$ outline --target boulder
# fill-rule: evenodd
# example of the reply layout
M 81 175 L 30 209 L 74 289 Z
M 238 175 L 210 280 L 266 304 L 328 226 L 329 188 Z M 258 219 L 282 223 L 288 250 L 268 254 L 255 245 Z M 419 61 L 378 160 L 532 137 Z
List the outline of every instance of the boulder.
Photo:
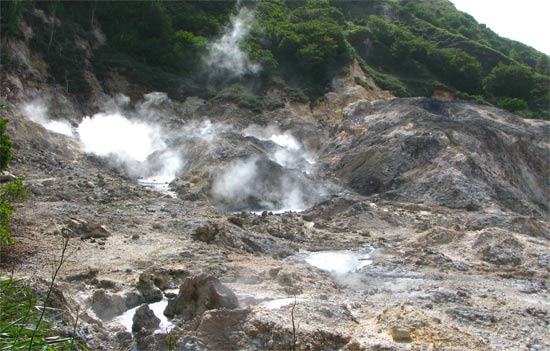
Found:
M 407 327 L 399 326 L 392 326 L 391 329 L 391 334 L 394 341 L 410 341 L 411 339 L 411 329 Z
M 8 182 L 17 179 L 17 177 L 11 173 L 6 171 L 2 171 L 1 173 L 0 171 L 0 183 Z
M 133 318 L 132 331 L 135 333 L 141 331 L 152 332 L 157 329 L 158 329 L 160 324 L 160 320 L 149 307 L 147 304 L 143 304 L 137 309 L 135 314 Z
M 163 295 L 161 290 L 155 286 L 154 282 L 154 278 L 151 274 L 145 273 L 141 273 L 137 285 L 137 290 L 141 293 L 143 297 L 145 302 L 150 303 L 157 302 L 162 300 Z
M 201 315 L 208 310 L 225 308 L 230 309 L 238 308 L 238 300 L 235 294 L 228 288 L 220 283 L 217 278 L 204 274 L 199 275 L 187 278 L 182 284 L 177 297 L 169 301 L 164 313 L 168 317 L 180 316 L 185 320 L 190 320 L 197 316 Z
M 96 290 L 90 299 L 91 307 L 94 312 L 100 319 L 105 320 L 110 320 L 116 316 L 121 314 L 126 311 L 126 304 L 124 299 L 122 296 L 115 294 L 110 294 L 103 290 Z
M 215 224 L 205 224 L 198 227 L 197 227 L 195 231 L 192 235 L 192 237 L 196 240 L 208 243 L 211 243 L 216 237 L 220 231 L 219 225 Z
M 360 99 L 362 100 L 358 100 L 353 103 L 349 104 L 346 108 L 343 109 L 342 113 L 344 118 L 351 119 L 349 118 L 361 117 L 365 115 L 368 111 L 371 106 L 371 104 L 368 100 Z
M 88 222 L 84 220 L 71 218 L 68 223 L 67 227 L 74 236 L 78 236 L 82 239 L 97 238 L 105 238 L 110 236 L 111 234 L 104 225 Z

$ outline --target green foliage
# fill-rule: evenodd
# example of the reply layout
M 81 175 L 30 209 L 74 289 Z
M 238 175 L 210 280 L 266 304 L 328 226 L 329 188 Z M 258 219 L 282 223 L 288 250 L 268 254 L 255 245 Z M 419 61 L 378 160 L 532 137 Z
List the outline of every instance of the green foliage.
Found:
M 528 109 L 528 104 L 523 100 L 518 98 L 502 97 L 504 98 L 500 98 L 496 101 L 496 105 L 502 108 L 512 112 L 516 113 L 529 110 Z
M 0 33 L 11 35 L 20 35 L 19 24 L 24 10 L 23 5 L 21 0 L 2 0 L 0 3 Z
M 23 176 L 9 182 L 4 185 L 0 192 L 0 196 L 4 199 L 9 203 L 17 203 L 25 201 L 28 195 L 28 188 L 24 184 L 24 180 Z
M 23 184 L 23 178 L 19 178 L 5 184 L 0 190 L 0 260 L 7 247 L 13 245 L 13 241 L 11 237 L 11 232 L 10 225 L 14 211 L 13 204 L 17 202 L 21 202 L 25 200 L 28 193 L 27 189 Z
M 543 75 L 548 76 L 550 77 L 550 57 L 546 55 L 541 55 L 537 63 L 535 68 L 536 72 L 537 72 Z
M 186 1 L 163 2 L 159 1 L 132 2 L 130 7 L 127 2 L 99 2 L 97 6 L 97 16 L 108 39 L 108 44 L 111 48 L 130 56 L 139 62 L 171 72 L 190 72 L 197 67 L 207 45 L 207 37 L 211 37 L 219 33 L 220 28 L 227 22 L 234 5 L 231 1 L 214 3 L 208 2 Z
M 287 7 L 285 2 L 278 0 L 271 1 L 263 0 L 257 2 L 256 11 L 256 22 L 253 27 L 250 36 L 243 45 L 252 59 L 261 63 L 265 73 L 281 75 L 293 85 L 307 91 L 311 97 L 319 96 L 324 92 L 324 88 L 338 71 L 350 61 L 351 57 L 344 34 L 343 28 L 345 21 L 341 12 L 330 5 L 328 1 L 311 1 L 292 3 L 293 7 Z
M 255 92 L 221 93 L 221 97 L 234 99 L 239 104 L 256 110 L 278 105 L 268 103 L 258 93 L 267 91 L 268 86 L 278 86 L 274 79 L 282 79 L 288 96 L 299 101 L 316 99 L 329 90 L 333 76 L 345 73 L 352 59 L 358 60 L 364 71 L 381 87 L 399 96 L 431 96 L 435 88 L 448 90 L 462 96 L 479 96 L 496 104 L 499 97 L 521 98 L 528 105 L 527 115 L 543 118 L 549 115 L 548 90 L 549 61 L 547 56 L 523 44 L 500 37 L 471 16 L 459 11 L 447 0 L 418 1 L 414 0 L 352 1 L 307 0 L 299 1 L 274 0 L 244 1 L 240 6 L 251 6 L 256 13 L 250 34 L 240 46 L 252 59 L 263 67 L 259 76 L 246 78 L 254 81 Z M 13 6 L 15 13 L 22 13 L 35 31 L 31 43 L 44 57 L 54 82 L 77 94 L 85 94 L 91 90 L 85 76 L 86 69 L 95 69 L 100 79 L 108 77 L 111 71 L 118 71 L 150 89 L 159 89 L 183 95 L 191 93 L 210 97 L 215 94 L 201 77 L 202 61 L 209 42 L 220 35 L 236 10 L 236 1 L 157 1 L 107 2 L 101 1 L 71 2 L 70 1 L 26 2 L 17 10 L 18 1 L 2 1 L 2 9 Z M 99 24 L 107 39 L 106 45 L 99 45 L 92 31 Z M 44 21 L 31 8 L 36 7 L 61 21 Z M 94 50 L 76 44 L 78 38 L 88 39 Z M 519 71 L 496 69 L 503 66 L 524 67 Z M 504 83 L 514 76 L 520 79 L 507 87 Z M 532 78 L 520 72 L 532 68 Z M 3 17 L 2 27 L 8 26 L 7 18 Z M 216 86 L 219 91 L 226 86 Z
M 430 52 L 426 58 L 427 62 L 432 62 L 433 66 L 430 66 L 431 70 L 434 71 L 441 80 L 450 84 L 459 90 L 472 94 L 476 94 L 481 92 L 481 65 L 479 61 L 472 56 L 459 49 L 435 49 Z M 430 61 L 430 57 L 435 58 Z
M 13 154 L 11 153 L 12 143 L 10 137 L 6 133 L 6 128 L 8 121 L 0 119 L 0 171 L 5 170 L 9 162 L 13 158 Z
M 374 89 L 374 86 L 369 82 L 365 80 L 360 78 L 360 77 L 355 76 L 354 79 L 355 82 L 363 87 L 371 90 Z
M 23 178 L 19 178 L 7 183 L 0 189 L 0 260 L 4 252 L 5 248 L 13 244 L 11 237 L 10 225 L 13 214 L 13 203 L 22 201 L 26 198 L 27 190 L 23 185 Z M 0 120 L 0 172 L 6 169 L 9 161 L 13 158 L 13 154 L 11 153 L 12 141 L 6 133 L 7 120 Z M 0 109 L 3 109 L 3 105 L 0 105 Z
M 510 65 L 498 64 L 485 79 L 484 83 L 486 91 L 496 97 L 507 97 L 523 99 L 529 99 L 532 90 L 535 86 L 535 78 L 531 69 L 523 65 L 515 64 Z
M 11 232 L 10 225 L 12 219 L 13 213 L 13 208 L 9 202 L 4 197 L 0 195 L 0 262 L 6 248 L 14 244 L 11 236 Z
M 59 331 L 59 310 L 50 308 L 52 293 L 58 273 L 65 260 L 65 255 L 68 243 L 68 238 L 64 243 L 60 260 L 58 261 L 49 286 L 45 293 L 38 293 L 35 288 L 31 288 L 31 282 L 20 279 L 16 279 L 11 276 L 6 278 L 0 274 L 0 350 L 63 351 L 87 350 L 84 346 L 74 338 L 78 321 L 78 315 L 73 324 L 72 336 L 60 335 Z M 49 323 L 46 319 L 46 314 L 56 318 L 56 325 Z
M 429 42 L 396 25 L 388 23 L 377 17 L 369 17 L 367 28 L 350 32 L 350 39 L 357 47 L 368 38 L 373 42 L 374 48 L 370 55 L 366 55 L 370 63 L 403 76 L 408 77 L 423 78 L 427 84 L 435 86 L 434 77 L 443 82 L 465 92 L 474 94 L 481 92 L 481 65 L 474 57 L 459 49 L 441 49 Z
M 54 83 L 63 87 L 69 92 L 79 96 L 86 96 L 92 91 L 86 77 L 86 67 L 87 59 L 86 48 L 81 45 L 76 45 L 76 38 L 79 37 L 89 39 L 93 42 L 93 38 L 86 33 L 80 26 L 72 21 L 60 21 L 44 22 L 42 17 L 34 13 L 34 11 L 28 11 L 26 19 L 34 29 L 32 38 L 30 42 L 31 48 L 39 52 L 48 64 L 48 71 L 52 80 L 50 83 Z M 45 6 L 48 11 L 57 14 L 62 13 L 61 9 L 70 4 L 57 1 L 57 2 L 37 3 L 37 5 Z
M 264 110 L 273 110 L 284 107 L 284 103 L 277 99 L 266 96 L 259 96 L 243 86 L 239 84 L 234 84 L 221 90 L 214 98 L 214 100 L 231 102 L 242 108 L 248 109 L 256 113 L 260 113 Z
M 493 82 L 494 77 L 488 77 L 495 66 L 502 65 L 518 65 L 531 68 L 544 76 L 548 76 L 549 57 L 519 42 L 500 37 L 471 16 L 456 10 L 452 3 L 446 0 L 436 0 L 424 1 L 408 0 L 392 1 L 382 1 L 358 2 L 352 1 L 333 1 L 332 4 L 343 12 L 347 21 L 351 21 L 353 25 L 348 25 L 347 39 L 361 58 L 370 69 L 369 75 L 374 78 L 377 84 L 399 96 L 404 96 L 405 91 L 413 95 L 431 95 L 430 87 L 443 86 L 461 96 L 481 96 L 482 100 L 496 102 L 495 91 L 485 91 L 483 82 Z M 505 96 L 521 98 L 528 104 L 528 110 L 521 115 L 545 118 L 550 114 L 548 102 L 548 78 L 535 78 L 534 88 L 525 90 L 530 96 Z M 391 89 L 387 78 L 392 77 Z M 494 88 L 489 83 L 489 89 Z

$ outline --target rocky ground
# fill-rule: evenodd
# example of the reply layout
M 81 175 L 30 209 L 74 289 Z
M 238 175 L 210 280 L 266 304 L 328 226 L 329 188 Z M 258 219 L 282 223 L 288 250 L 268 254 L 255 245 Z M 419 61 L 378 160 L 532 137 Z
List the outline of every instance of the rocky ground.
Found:
M 525 120 L 496 109 L 468 103 L 427 99 L 397 99 L 376 101 L 348 90 L 327 97 L 325 109 L 294 106 L 256 117 L 231 105 L 196 104 L 183 120 L 208 119 L 244 128 L 251 124 L 273 124 L 297 137 L 318 159 L 315 177 L 302 180 L 325 184 L 331 191 L 315 199 L 316 205 L 303 212 L 270 213 L 223 212 L 209 195 L 213 169 L 241 156 L 268 154 L 269 144 L 231 132 L 210 150 L 186 145 L 191 166 L 172 184 L 177 198 L 145 188 L 103 159 L 83 153 L 78 141 L 45 130 L 8 107 L 16 158 L 10 167 L 13 174 L 24 175 L 31 194 L 25 203 L 18 205 L 13 230 L 17 245 L 5 266 L 14 266 L 17 273 L 47 279 L 52 271 L 51 262 L 60 255 L 64 238 L 69 238 L 67 257 L 57 284 L 69 314 L 80 313 L 79 338 L 92 350 L 540 350 L 550 349 L 550 265 L 548 208 L 549 200 L 549 123 Z M 160 320 L 145 306 L 166 300 L 169 328 L 159 329 Z M 311 264 L 311 252 L 327 252 L 322 258 L 334 271 L 320 269 Z M 140 305 L 130 331 L 121 322 L 120 315 Z M 338 265 L 342 258 L 356 260 L 339 270 Z M 173 128 L 184 122 L 169 120 Z

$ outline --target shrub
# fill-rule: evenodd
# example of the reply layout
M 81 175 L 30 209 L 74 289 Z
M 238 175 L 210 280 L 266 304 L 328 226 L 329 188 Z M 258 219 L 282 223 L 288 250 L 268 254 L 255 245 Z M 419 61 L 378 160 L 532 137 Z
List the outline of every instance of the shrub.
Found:
M 11 277 L 5 278 L 0 276 L 0 350 L 61 351 L 87 350 L 76 338 L 76 329 L 78 325 L 78 314 L 74 321 L 70 318 L 61 318 L 62 322 L 72 324 L 72 331 L 64 335 L 59 334 L 59 321 L 61 316 L 56 308 L 55 313 L 56 325 L 47 321 L 45 317 L 55 311 L 47 305 L 55 304 L 51 302 L 54 284 L 60 269 L 66 258 L 66 250 L 68 246 L 68 239 L 64 239 L 60 261 L 55 262 L 55 269 L 52 275 L 50 283 L 46 291 L 42 293 L 31 285 L 29 281 Z
M 263 107 L 261 98 L 255 95 L 237 83 L 220 91 L 214 98 L 214 100 L 218 100 L 232 102 L 239 106 L 239 107 L 246 108 L 258 113 L 261 112 Z
M 19 24 L 23 11 L 23 6 L 21 0 L 4 0 L 0 2 L 0 32 L 5 34 L 16 35 L 20 34 L 19 28 Z
M 504 98 L 500 98 L 496 101 L 496 105 L 504 109 L 515 113 L 528 110 L 528 106 L 526 102 L 522 99 L 517 98 L 503 97 Z
M 5 249 L 13 244 L 10 226 L 14 210 L 13 205 L 14 203 L 24 201 L 28 192 L 27 188 L 23 184 L 23 178 L 19 178 L 10 182 L 6 183 L 0 191 L 0 261 L 4 253 Z
M 498 64 L 489 74 L 484 81 L 485 89 L 491 94 L 496 97 L 509 97 L 523 99 L 529 99 L 533 88 L 535 87 L 535 78 L 532 70 L 528 67 L 523 65 L 517 64 L 506 65 L 502 64 Z
M 0 120 L 0 171 L 6 169 L 9 162 L 13 157 L 11 152 L 12 142 L 8 135 L 6 133 L 7 120 Z

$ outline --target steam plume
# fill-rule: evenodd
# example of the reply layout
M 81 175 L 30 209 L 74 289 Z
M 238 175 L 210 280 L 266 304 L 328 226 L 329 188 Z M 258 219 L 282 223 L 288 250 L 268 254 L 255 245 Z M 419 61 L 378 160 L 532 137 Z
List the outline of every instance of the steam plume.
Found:
M 303 211 L 319 200 L 323 189 L 310 175 L 314 169 L 313 164 L 303 157 L 307 153 L 297 139 L 288 132 L 281 132 L 275 127 L 263 127 L 252 125 L 242 131 L 242 135 L 264 141 L 267 153 L 233 161 L 215 176 L 211 192 L 214 200 L 223 208 L 234 211 L 249 210 L 256 211 L 264 210 L 279 211 Z
M 248 36 L 254 20 L 254 11 L 243 7 L 239 10 L 238 14 L 231 19 L 231 25 L 227 27 L 222 37 L 210 44 L 205 62 L 209 69 L 211 76 L 229 78 L 237 78 L 247 74 L 254 74 L 260 71 L 260 65 L 251 61 L 246 53 L 241 49 L 240 44 Z
M 77 130 L 85 152 L 108 158 L 115 166 L 122 166 L 129 175 L 138 178 L 146 178 L 147 183 L 154 183 L 159 182 L 166 183 L 173 180 L 184 164 L 180 154 L 172 149 L 169 140 L 168 135 L 156 121 L 166 117 L 166 112 L 158 109 L 163 106 L 171 103 L 166 94 L 154 92 L 144 95 L 144 100 L 138 103 L 133 111 L 129 110 L 123 110 L 122 107 L 128 105 L 129 100 L 123 96 L 119 96 L 104 104 L 109 111 L 98 113 L 90 117 L 84 117 Z
M 46 129 L 56 133 L 62 134 L 71 137 L 75 136 L 73 134 L 72 128 L 69 122 L 65 120 L 54 120 L 50 119 L 48 111 L 48 107 L 41 98 L 37 98 L 29 102 L 23 104 L 20 108 L 21 111 L 24 116 L 32 121 L 41 125 Z

